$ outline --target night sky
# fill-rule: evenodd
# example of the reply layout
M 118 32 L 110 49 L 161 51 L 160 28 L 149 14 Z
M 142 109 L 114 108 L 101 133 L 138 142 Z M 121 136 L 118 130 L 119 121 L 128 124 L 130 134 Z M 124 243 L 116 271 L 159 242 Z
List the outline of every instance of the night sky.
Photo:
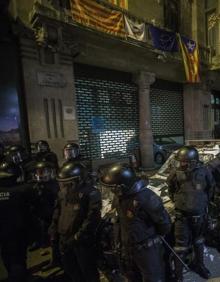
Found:
M 16 88 L 16 66 L 15 51 L 13 46 L 9 43 L 5 43 L 0 45 L 0 62 L 1 66 L 0 87 L 0 131 L 7 131 L 18 128 L 19 120 L 19 113 L 18 98 Z
M 18 128 L 19 116 L 18 99 L 16 89 L 11 86 L 5 87 L 1 87 L 0 85 L 0 131 L 8 131 L 12 129 Z

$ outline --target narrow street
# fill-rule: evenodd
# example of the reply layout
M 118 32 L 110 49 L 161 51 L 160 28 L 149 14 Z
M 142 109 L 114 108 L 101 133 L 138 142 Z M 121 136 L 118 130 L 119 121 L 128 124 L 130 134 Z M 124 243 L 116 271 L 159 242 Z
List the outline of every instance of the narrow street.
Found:
M 58 268 L 51 269 L 50 271 L 44 272 L 41 271 L 41 267 L 46 264 L 49 260 L 50 255 L 44 256 L 40 256 L 40 250 L 33 251 L 35 252 L 28 253 L 28 261 L 29 269 L 33 276 L 30 280 L 30 282 L 67 282 L 69 281 L 65 278 L 62 270 Z M 209 269 L 213 277 L 207 281 L 214 282 L 220 282 L 220 253 L 214 249 L 210 248 L 205 248 L 205 264 Z M 184 274 L 184 282 L 202 282 L 206 281 L 193 272 L 189 272 Z M 6 273 L 3 267 L 1 261 L 0 266 L 0 282 L 6 282 Z M 102 275 L 102 282 L 107 282 L 107 281 Z

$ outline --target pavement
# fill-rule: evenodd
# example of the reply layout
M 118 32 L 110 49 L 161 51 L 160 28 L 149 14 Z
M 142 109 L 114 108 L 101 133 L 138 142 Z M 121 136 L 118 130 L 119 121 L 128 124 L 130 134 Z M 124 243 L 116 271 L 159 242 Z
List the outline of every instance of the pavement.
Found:
M 41 250 L 39 249 L 33 252 L 28 252 L 27 260 L 28 262 L 28 267 L 32 275 L 30 282 L 69 282 L 61 269 L 57 267 L 50 270 L 51 271 L 43 272 L 40 268 L 48 262 L 50 258 L 50 254 L 51 250 L 48 247 L 49 255 L 41 256 L 40 252 Z M 189 272 L 184 274 L 184 282 L 202 282 L 206 281 L 215 282 L 220 282 L 220 254 L 215 249 L 211 248 L 205 248 L 205 263 L 212 275 L 212 278 L 208 280 L 203 279 L 193 272 Z M 0 282 L 6 282 L 7 274 L 5 270 L 1 261 L 0 262 Z M 106 278 L 101 274 L 101 282 L 107 282 Z

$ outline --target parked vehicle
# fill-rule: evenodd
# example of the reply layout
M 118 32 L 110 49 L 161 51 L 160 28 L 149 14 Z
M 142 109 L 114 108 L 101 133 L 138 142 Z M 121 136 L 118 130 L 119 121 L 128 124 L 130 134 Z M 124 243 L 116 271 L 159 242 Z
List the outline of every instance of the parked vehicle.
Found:
M 183 145 L 176 142 L 176 141 L 169 137 L 155 137 L 154 140 L 153 148 L 154 154 L 154 159 L 157 165 L 158 164 L 162 164 L 165 162 L 172 152 L 178 149 L 183 146 Z

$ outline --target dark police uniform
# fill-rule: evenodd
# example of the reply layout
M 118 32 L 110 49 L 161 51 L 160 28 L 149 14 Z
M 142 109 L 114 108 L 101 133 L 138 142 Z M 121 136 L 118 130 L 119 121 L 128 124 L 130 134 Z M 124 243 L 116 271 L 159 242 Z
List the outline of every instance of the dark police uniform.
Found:
M 211 172 L 215 180 L 216 184 L 215 194 L 219 196 L 220 196 L 220 154 L 218 154 L 217 157 L 212 160 L 208 162 L 208 168 Z
M 219 233 L 220 229 L 220 220 L 219 216 L 220 212 L 220 154 L 218 154 L 214 159 L 208 162 L 207 166 L 214 178 L 216 184 L 215 189 L 213 202 L 210 203 L 209 211 L 210 217 L 209 226 L 208 226 L 210 230 L 208 230 L 207 234 L 206 239 L 209 245 L 213 247 L 217 247 L 218 250 L 220 250 L 220 237 Z
M 194 247 L 195 257 L 195 263 L 199 268 L 199 272 L 201 276 L 208 273 L 203 262 L 204 238 L 204 233 L 207 220 L 207 210 L 210 199 L 212 199 L 215 182 L 211 174 L 207 168 L 200 163 L 198 163 L 192 170 L 174 170 L 167 179 L 169 196 L 175 205 L 176 216 L 175 223 L 175 249 L 177 253 L 184 258 L 190 246 L 190 239 Z M 182 264 L 178 261 L 176 261 L 176 275 L 180 282 L 182 280 Z
M 161 238 L 157 235 L 166 235 L 170 230 L 171 225 L 170 218 L 167 212 L 164 208 L 161 199 L 153 192 L 145 186 L 145 181 L 139 180 L 141 181 L 136 182 L 132 189 L 127 196 L 121 196 L 116 204 L 116 208 L 118 212 L 120 228 L 120 238 L 122 250 L 122 257 L 125 259 L 126 275 L 129 281 L 136 282 L 140 281 L 151 282 L 165 281 L 164 273 L 163 254 Z
M 101 219 L 101 196 L 98 190 L 93 187 L 90 183 L 83 183 L 75 189 L 71 187 L 62 187 L 58 195 L 58 198 L 54 212 L 51 228 L 51 233 L 52 237 L 59 236 L 60 247 L 60 251 L 62 255 L 64 270 L 74 282 L 95 282 L 99 281 L 99 276 L 96 264 L 96 255 L 94 247 L 95 245 L 95 234 L 99 223 Z
M 29 225 L 30 219 L 30 213 L 31 205 L 34 201 L 32 190 L 30 186 L 25 184 L 12 184 L 9 182 L 0 180 L 0 245 L 3 262 L 8 272 L 8 278 L 10 282 L 23 282 L 27 281 L 26 253 L 28 240 L 27 235 L 28 234 L 27 229 Z
M 59 189 L 58 181 L 54 180 L 50 180 L 46 182 L 36 183 L 33 187 L 35 193 L 36 201 L 35 205 L 36 207 L 35 216 L 38 218 L 40 227 L 40 243 L 41 247 L 43 247 L 47 246 L 48 242 L 48 229 L 51 223 L 54 209 L 55 203 Z

